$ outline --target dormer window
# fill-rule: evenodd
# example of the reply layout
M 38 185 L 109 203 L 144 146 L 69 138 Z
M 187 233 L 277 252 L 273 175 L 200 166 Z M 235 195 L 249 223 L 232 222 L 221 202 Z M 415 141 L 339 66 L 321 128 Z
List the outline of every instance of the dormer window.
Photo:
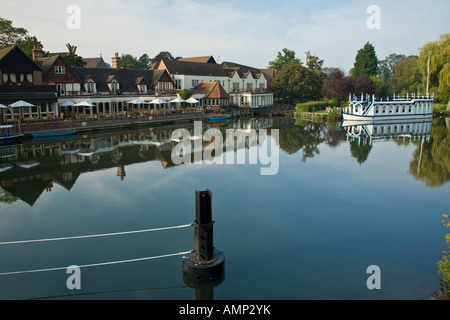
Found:
M 147 92 L 147 85 L 137 85 L 138 89 L 139 92 L 142 93 Z
M 65 73 L 65 66 L 55 66 L 55 74 L 60 75 L 64 75 Z

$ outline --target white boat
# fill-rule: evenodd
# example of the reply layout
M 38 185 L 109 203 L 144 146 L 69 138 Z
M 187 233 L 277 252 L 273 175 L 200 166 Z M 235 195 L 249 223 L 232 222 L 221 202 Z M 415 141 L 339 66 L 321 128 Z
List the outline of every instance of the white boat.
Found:
M 368 121 L 391 120 L 404 120 L 427 119 L 431 119 L 433 114 L 433 105 L 434 95 L 421 96 L 413 94 L 413 95 L 402 96 L 402 97 L 394 95 L 392 99 L 376 99 L 373 95 L 371 97 L 367 95 L 360 98 L 350 97 L 348 108 L 341 110 L 341 114 L 344 121 Z

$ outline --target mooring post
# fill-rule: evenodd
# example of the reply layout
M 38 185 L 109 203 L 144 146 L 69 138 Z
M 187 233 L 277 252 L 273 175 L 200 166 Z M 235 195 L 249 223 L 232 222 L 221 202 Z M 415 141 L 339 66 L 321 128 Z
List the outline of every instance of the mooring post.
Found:
M 182 257 L 183 263 L 183 276 L 185 283 L 194 288 L 200 288 L 213 287 L 221 283 L 224 279 L 224 266 L 225 258 L 224 253 L 214 248 L 213 237 L 213 228 L 214 222 L 212 218 L 212 193 L 209 189 L 195 192 L 196 218 L 194 224 L 194 248 L 191 253 Z

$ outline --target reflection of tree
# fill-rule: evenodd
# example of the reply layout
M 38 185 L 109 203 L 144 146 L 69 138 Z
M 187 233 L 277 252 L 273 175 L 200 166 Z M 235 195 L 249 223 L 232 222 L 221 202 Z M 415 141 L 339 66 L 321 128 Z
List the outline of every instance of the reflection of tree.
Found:
M 417 148 L 413 154 L 413 159 L 410 163 L 410 174 L 416 178 L 425 182 L 427 186 L 436 187 L 441 186 L 450 180 L 450 147 L 449 134 L 450 128 L 447 128 L 443 119 L 439 118 L 433 119 L 429 140 L 418 141 L 414 142 L 417 146 Z
M 372 148 L 372 144 L 371 144 L 369 139 L 365 140 L 357 141 L 351 141 L 350 144 L 350 150 L 353 157 L 357 159 L 358 163 L 360 164 L 364 163 L 367 159 L 370 152 Z
M 312 158 L 320 153 L 318 146 L 323 142 L 325 142 L 332 147 L 338 146 L 339 142 L 345 140 L 345 135 L 338 131 L 337 126 L 333 124 L 324 123 L 306 122 L 299 125 L 292 120 L 288 121 L 285 119 L 282 121 L 274 121 L 274 125 L 273 128 L 279 130 L 279 138 L 280 148 L 289 154 L 294 154 L 302 150 L 303 154 L 302 161 L 306 161 L 307 158 Z
M 7 191 L 2 188 L 0 188 L 0 202 L 4 202 L 5 203 L 10 204 L 18 200 L 19 198 L 16 196 Z

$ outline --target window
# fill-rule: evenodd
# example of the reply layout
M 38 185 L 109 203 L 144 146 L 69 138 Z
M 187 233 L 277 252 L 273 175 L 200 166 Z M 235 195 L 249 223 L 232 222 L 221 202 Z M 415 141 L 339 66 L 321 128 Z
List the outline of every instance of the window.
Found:
M 192 87 L 194 87 L 198 85 L 199 84 L 199 80 L 192 80 Z
M 175 89 L 181 89 L 181 79 L 175 79 Z
M 12 74 L 9 74 L 11 82 L 16 83 L 17 78 L 16 80 L 16 74 L 10 73 Z
M 64 75 L 65 73 L 65 66 L 55 66 L 55 74 L 60 75 Z
M 95 83 L 87 83 L 85 84 L 86 92 L 89 93 L 95 93 L 96 89 L 96 87 Z
M 139 91 L 140 92 L 147 92 L 147 85 L 139 85 L 137 86 Z
M 233 81 L 232 86 L 233 91 L 239 91 L 239 82 L 234 82 Z
M 33 74 L 27 74 L 27 81 L 30 83 L 34 82 L 33 81 Z
M 265 89 L 265 84 L 264 83 L 260 83 L 259 85 L 259 89 Z
M 3 73 L 2 78 L 3 78 L 3 82 L 5 83 L 8 82 L 8 74 L 7 73 Z

